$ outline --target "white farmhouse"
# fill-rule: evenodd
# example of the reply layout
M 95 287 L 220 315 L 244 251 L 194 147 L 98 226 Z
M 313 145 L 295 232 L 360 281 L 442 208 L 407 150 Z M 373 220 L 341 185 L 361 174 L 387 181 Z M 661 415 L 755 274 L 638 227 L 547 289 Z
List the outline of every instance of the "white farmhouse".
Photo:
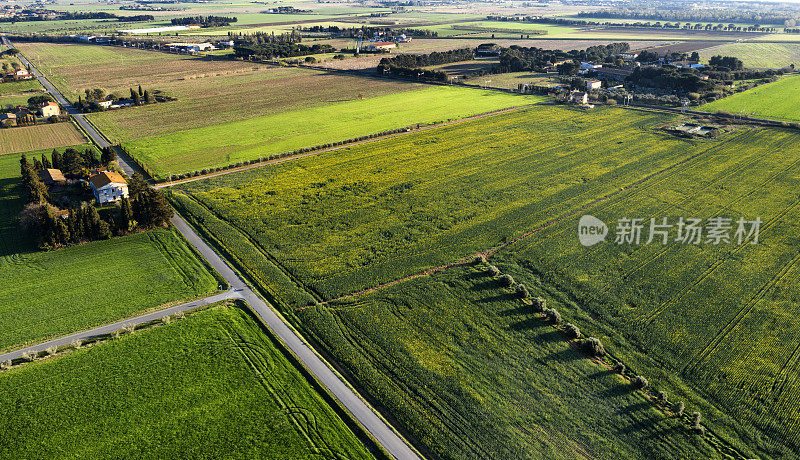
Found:
M 128 183 L 119 173 L 104 171 L 90 177 L 89 178 L 90 185 L 98 204 L 103 204 L 119 200 L 123 197 L 129 197 Z

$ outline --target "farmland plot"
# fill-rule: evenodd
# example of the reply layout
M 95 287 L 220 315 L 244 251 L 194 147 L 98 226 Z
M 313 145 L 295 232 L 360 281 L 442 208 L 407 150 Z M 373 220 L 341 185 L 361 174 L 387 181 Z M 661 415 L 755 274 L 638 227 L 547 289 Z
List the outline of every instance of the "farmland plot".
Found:
M 103 343 L 44 362 L 36 363 L 0 373 L 0 402 L 5 408 L 0 423 L 5 440 L 0 445 L 0 457 L 29 458 L 65 457 L 104 458 L 136 457 L 141 458 L 336 458 L 359 459 L 373 458 L 348 425 L 316 386 L 310 383 L 280 347 L 248 315 L 238 308 L 217 307 L 174 322 Z M 36 435 L 46 430 L 47 436 Z
M 68 122 L 34 125 L 4 129 L 0 129 L 0 155 L 5 154 L 32 151 L 87 143 L 86 139 L 81 132 L 77 130 L 73 124 Z
M 703 110 L 714 112 L 719 110 L 734 113 L 742 113 L 756 117 L 796 122 L 800 121 L 800 111 L 796 105 L 794 96 L 800 89 L 800 76 L 789 76 L 772 83 L 765 84 L 743 92 L 737 93 L 725 98 L 701 106 Z
M 579 111 L 544 106 L 373 143 L 256 170 L 179 186 L 240 229 L 272 256 L 282 261 L 297 278 L 327 299 L 394 279 L 474 253 L 535 227 L 568 207 L 587 203 L 644 175 L 682 160 L 711 144 L 695 144 L 656 132 L 657 125 L 673 119 L 667 116 L 654 117 L 618 109 L 599 111 L 590 117 Z M 645 151 L 638 145 L 653 145 Z
M 0 156 L 0 279 L 4 280 L 0 288 L 0 350 L 101 324 L 167 303 L 212 292 L 217 288 L 217 280 L 175 230 L 159 230 L 80 245 L 53 252 L 39 252 L 20 226 L 18 216 L 24 205 L 19 176 L 19 154 Z
M 798 397 L 797 345 L 800 329 L 791 312 L 797 300 L 797 235 L 800 216 L 796 195 L 800 170 L 799 136 L 788 129 L 739 129 L 717 140 L 693 141 L 668 136 L 659 128 L 677 122 L 675 117 L 607 108 L 589 113 L 543 106 L 398 138 L 298 161 L 180 186 L 175 196 L 192 220 L 218 236 L 220 244 L 238 259 L 289 318 L 330 352 L 349 365 L 359 381 L 370 381 L 370 394 L 382 401 L 394 392 L 405 402 L 416 390 L 387 383 L 396 358 L 406 353 L 437 372 L 442 361 L 459 370 L 451 384 L 481 401 L 486 395 L 474 387 L 461 386 L 468 365 L 429 354 L 442 347 L 415 343 L 397 325 L 379 329 L 395 316 L 404 320 L 437 300 L 408 301 L 425 276 L 363 295 L 357 292 L 493 248 L 500 248 L 492 262 L 566 307 L 582 329 L 602 337 L 615 353 L 674 397 L 679 397 L 704 414 L 716 436 L 745 453 L 752 449 L 770 456 L 790 452 L 799 427 L 793 406 Z M 762 240 L 758 245 L 661 245 L 619 246 L 609 242 L 589 248 L 579 245 L 575 231 L 578 217 L 586 211 L 610 222 L 622 217 L 662 218 L 731 216 L 763 219 Z M 450 429 L 423 407 L 399 407 L 393 413 L 417 433 Z M 422 437 L 426 447 L 456 453 L 453 442 Z M 479 312 L 459 296 L 442 307 Z M 462 338 L 451 355 L 473 348 L 475 344 Z M 451 416 L 459 410 L 431 402 L 436 411 Z M 358 295 L 318 306 L 302 307 L 351 293 Z M 439 337 L 441 332 L 419 333 L 418 340 Z M 450 334 L 464 333 L 472 326 L 452 326 Z M 387 353 L 397 342 L 410 345 Z M 478 454 L 462 451 L 454 457 L 470 457 Z M 489 416 L 472 414 L 475 421 Z M 283 273 L 278 281 L 270 273 Z M 652 456 L 688 455 L 658 453 Z

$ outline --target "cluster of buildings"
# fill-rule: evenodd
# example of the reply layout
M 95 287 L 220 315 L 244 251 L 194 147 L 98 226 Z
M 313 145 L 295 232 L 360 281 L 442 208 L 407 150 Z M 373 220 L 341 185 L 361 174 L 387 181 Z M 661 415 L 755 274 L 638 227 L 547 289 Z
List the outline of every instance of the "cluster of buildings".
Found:
M 32 79 L 35 77 L 27 71 L 24 67 L 19 69 L 3 74 L 3 80 L 15 81 L 28 80 Z
M 6 113 L 0 113 L 0 126 L 5 127 L 11 127 L 36 123 L 38 119 L 48 119 L 53 116 L 60 116 L 61 110 L 59 104 L 52 102 L 45 102 L 39 106 L 38 111 L 27 107 L 19 106 Z

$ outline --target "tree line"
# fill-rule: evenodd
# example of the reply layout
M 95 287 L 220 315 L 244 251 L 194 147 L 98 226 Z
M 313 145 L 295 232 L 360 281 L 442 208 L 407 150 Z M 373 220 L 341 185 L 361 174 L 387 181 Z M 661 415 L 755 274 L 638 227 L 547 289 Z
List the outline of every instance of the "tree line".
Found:
M 610 19 L 637 19 L 667 21 L 720 22 L 727 22 L 761 24 L 776 24 L 783 25 L 786 21 L 798 18 L 798 13 L 761 11 L 744 11 L 740 9 L 691 9 L 685 8 L 668 10 L 619 8 L 614 10 L 585 12 L 578 13 L 576 17 Z
M 342 38 L 372 37 L 376 34 L 389 34 L 395 36 L 404 35 L 417 38 L 434 38 L 438 37 L 438 32 L 434 30 L 407 28 L 371 27 L 355 27 L 347 28 L 336 26 L 327 26 L 313 25 L 315 26 L 298 27 L 298 30 L 302 30 L 307 32 L 328 33 L 335 35 Z
M 445 72 L 433 70 L 424 70 L 422 67 L 465 61 L 473 60 L 475 55 L 474 50 L 465 48 L 441 52 L 435 52 L 428 54 L 402 54 L 391 57 L 386 57 L 381 60 L 377 68 L 379 72 L 384 72 L 400 76 L 414 77 L 437 81 L 447 81 L 447 75 Z
M 556 63 L 567 60 L 586 61 L 602 61 L 621 53 L 629 51 L 630 47 L 628 43 L 612 43 L 608 45 L 592 46 L 582 50 L 573 50 L 566 52 L 559 50 L 550 50 L 534 47 L 523 47 L 515 45 L 501 49 L 499 64 L 492 69 L 492 73 L 502 73 L 524 71 L 542 71 Z
M 326 44 L 316 44 L 309 46 L 297 43 L 267 43 L 258 45 L 240 45 L 234 46 L 234 52 L 235 56 L 244 58 L 257 57 L 263 59 L 283 58 L 335 52 L 336 50 L 333 46 Z
M 279 34 L 263 32 L 247 33 L 228 32 L 228 37 L 233 40 L 238 45 L 252 45 L 275 44 L 284 44 L 301 43 L 302 39 L 301 34 L 295 30 L 288 33 Z
M 227 26 L 238 21 L 238 17 L 215 16 L 211 15 L 207 16 L 202 16 L 198 15 L 198 16 L 183 17 L 171 19 L 171 24 L 175 26 L 179 26 L 198 25 L 205 28 L 210 27 L 218 27 Z
M 113 93 L 107 93 L 102 89 L 96 88 L 94 89 L 85 89 L 83 96 L 79 95 L 78 100 L 75 106 L 85 112 L 92 112 L 105 110 L 98 103 L 108 101 L 116 102 L 126 100 L 125 98 L 119 96 Z M 138 106 L 157 102 L 156 97 L 148 90 L 143 90 L 142 86 L 138 84 L 138 89 L 129 88 L 130 97 L 126 99 L 133 105 Z
M 50 160 L 43 155 L 41 161 L 36 159 L 32 162 L 24 155 L 20 158 L 21 178 L 24 194 L 27 204 L 21 214 L 21 224 L 34 238 L 41 249 L 52 250 L 71 245 L 128 234 L 135 231 L 167 226 L 173 215 L 173 211 L 163 194 L 149 186 L 141 175 L 135 174 L 128 180 L 129 198 L 123 198 L 116 209 L 104 209 L 102 213 L 94 206 L 85 204 L 79 207 L 67 209 L 66 215 L 52 204 L 48 188 L 42 181 L 39 175 L 42 169 L 51 166 L 63 166 L 68 172 L 70 157 L 75 154 L 67 151 L 61 157 L 55 150 Z M 108 148 L 101 157 L 109 161 L 114 151 Z

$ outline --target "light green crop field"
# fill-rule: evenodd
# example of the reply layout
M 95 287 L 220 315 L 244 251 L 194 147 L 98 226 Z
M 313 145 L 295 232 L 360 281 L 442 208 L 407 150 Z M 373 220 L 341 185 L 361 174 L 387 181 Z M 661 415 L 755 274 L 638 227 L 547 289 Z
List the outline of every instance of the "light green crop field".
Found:
M 11 106 L 17 106 L 21 105 L 23 106 L 27 106 L 27 100 L 34 94 L 19 94 L 15 95 L 6 95 L 0 96 L 0 108 L 5 108 Z
M 180 210 L 246 273 L 294 324 L 335 355 L 348 365 L 359 381 L 375 382 L 368 392 L 386 403 L 408 429 L 420 435 L 432 450 L 470 459 L 485 442 L 463 442 L 480 437 L 476 428 L 448 439 L 447 430 L 490 419 L 484 414 L 463 415 L 472 404 L 445 409 L 437 402 L 419 403 L 415 388 L 435 388 L 431 382 L 408 385 L 409 378 L 380 377 L 391 374 L 403 353 L 446 377 L 448 392 L 504 402 L 495 383 L 499 370 L 472 384 L 472 373 L 480 367 L 465 358 L 483 340 L 493 343 L 489 357 L 514 367 L 500 332 L 479 329 L 498 320 L 479 318 L 464 326 L 443 320 L 441 330 L 416 330 L 434 319 L 410 320 L 422 309 L 432 309 L 438 294 L 418 301 L 408 299 L 417 288 L 423 295 L 433 289 L 417 279 L 361 296 L 357 292 L 498 248 L 492 262 L 560 303 L 580 327 L 601 337 L 610 349 L 672 398 L 684 399 L 691 410 L 700 410 L 717 440 L 702 438 L 716 447 L 726 443 L 748 456 L 791 454 L 800 425 L 795 408 L 800 390 L 797 344 L 800 330 L 792 312 L 798 298 L 796 236 L 800 219 L 796 192 L 800 179 L 800 135 L 781 129 L 742 128 L 709 141 L 674 138 L 660 129 L 678 122 L 676 117 L 605 108 L 588 113 L 559 107 L 541 106 L 180 186 L 173 197 Z M 587 249 L 579 244 L 575 232 L 579 215 L 591 212 L 610 224 L 622 217 L 660 218 L 729 216 L 762 219 L 761 241 L 758 245 L 602 244 Z M 487 305 L 471 306 L 472 289 L 467 286 L 450 301 L 444 299 L 431 318 L 450 308 L 459 320 Z M 660 453 L 636 443 L 639 457 L 694 457 L 674 443 Z M 526 431 L 520 449 L 544 449 L 537 431 Z M 308 309 L 302 307 L 351 293 L 358 294 L 351 304 L 340 301 Z M 672 430 L 659 437 L 664 443 L 683 442 L 687 432 Z M 498 415 L 504 422 L 528 426 L 530 418 L 515 419 Z M 517 381 L 502 390 L 524 393 Z M 486 413 L 506 411 L 486 402 Z M 565 423 L 554 415 L 550 422 L 559 427 Z M 418 433 L 438 432 L 432 439 Z
M 749 42 L 741 42 L 711 47 L 699 51 L 700 57 L 704 62 L 713 56 L 717 55 L 737 57 L 743 61 L 745 67 L 758 68 L 782 68 L 787 67 L 791 64 L 794 64 L 800 68 L 800 43 L 771 43 Z
M 148 329 L 40 363 L 31 364 L 0 373 L 0 402 L 5 408 L 0 424 L 5 440 L 0 445 L 0 458 L 177 458 L 275 458 L 296 459 L 319 458 L 363 459 L 374 458 L 329 402 L 257 323 L 239 308 L 217 307 L 168 324 Z
M 800 121 L 800 110 L 796 103 L 796 96 L 800 90 L 800 76 L 787 76 L 775 82 L 762 85 L 747 91 L 741 92 L 719 100 L 702 105 L 701 109 L 712 112 L 719 111 L 724 111 L 732 113 L 742 113 L 756 117 L 794 122 Z
M 39 252 L 20 226 L 18 216 L 24 205 L 19 178 L 19 154 L 0 156 L 0 280 L 0 322 L 0 350 L 53 336 L 62 335 L 123 317 L 168 303 L 214 291 L 218 282 L 176 231 L 160 230 L 76 246 L 53 252 Z
M 136 158 L 147 165 L 156 177 L 204 168 L 211 168 L 317 145 L 351 139 L 370 134 L 417 124 L 424 124 L 445 121 L 511 107 L 526 105 L 544 100 L 538 96 L 522 96 L 467 88 L 437 86 L 413 91 L 296 110 L 239 121 L 148 138 L 124 144 Z

